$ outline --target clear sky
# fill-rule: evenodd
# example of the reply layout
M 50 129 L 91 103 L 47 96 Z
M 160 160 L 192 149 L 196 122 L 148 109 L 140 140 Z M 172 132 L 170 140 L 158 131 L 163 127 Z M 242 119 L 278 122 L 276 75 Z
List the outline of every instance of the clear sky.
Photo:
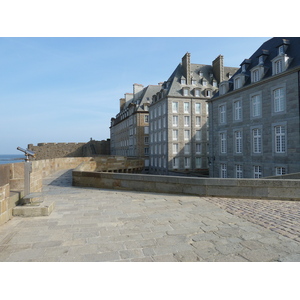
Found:
M 210 64 L 220 54 L 224 55 L 224 66 L 238 67 L 243 60 L 251 55 L 268 37 L 229 38 L 223 37 L 92 37 L 60 37 L 56 38 L 48 37 L 34 37 L 30 38 L 10 37 L 1 37 L 0 42 L 0 154 L 9 154 L 18 153 L 16 146 L 27 147 L 28 144 L 36 144 L 42 142 L 86 142 L 91 138 L 98 140 L 109 138 L 110 119 L 119 112 L 119 100 L 126 92 L 132 92 L 133 84 L 139 83 L 145 86 L 167 80 L 180 62 L 186 52 L 191 52 L 191 63 Z

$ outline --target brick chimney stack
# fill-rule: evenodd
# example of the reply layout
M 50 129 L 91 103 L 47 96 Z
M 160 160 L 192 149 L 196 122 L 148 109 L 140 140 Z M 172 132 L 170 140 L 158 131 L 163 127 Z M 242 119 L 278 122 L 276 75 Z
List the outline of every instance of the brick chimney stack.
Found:
M 191 84 L 191 68 L 190 57 L 190 53 L 187 52 L 182 59 L 183 75 L 186 79 L 187 86 Z
M 224 64 L 223 66 L 224 61 L 224 57 L 221 55 L 219 55 L 212 63 L 214 77 L 215 77 L 218 83 L 223 82 L 225 78 L 224 73 Z

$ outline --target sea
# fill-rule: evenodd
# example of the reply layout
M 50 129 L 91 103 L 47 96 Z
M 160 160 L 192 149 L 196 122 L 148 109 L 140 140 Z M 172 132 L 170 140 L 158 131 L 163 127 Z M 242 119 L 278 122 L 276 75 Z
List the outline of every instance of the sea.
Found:
M 7 164 L 20 162 L 24 162 L 25 155 L 22 156 L 22 154 L 0 154 L 0 165 L 3 164 Z

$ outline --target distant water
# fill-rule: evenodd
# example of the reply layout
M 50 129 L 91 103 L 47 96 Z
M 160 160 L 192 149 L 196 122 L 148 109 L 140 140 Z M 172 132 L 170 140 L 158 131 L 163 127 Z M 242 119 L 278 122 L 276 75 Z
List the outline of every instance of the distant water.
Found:
M 0 154 L 0 165 L 3 164 L 15 163 L 20 162 L 24 162 L 24 159 L 26 157 L 19 154 L 15 154 L 7 155 Z

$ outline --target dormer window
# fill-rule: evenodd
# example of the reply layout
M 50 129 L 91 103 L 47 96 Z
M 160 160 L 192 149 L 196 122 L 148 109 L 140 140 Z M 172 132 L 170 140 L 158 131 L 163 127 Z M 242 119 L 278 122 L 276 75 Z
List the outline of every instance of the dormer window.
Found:
M 213 87 L 217 87 L 217 81 L 215 80 L 214 79 L 212 83 Z
M 202 77 L 203 77 L 203 72 L 201 71 L 199 71 L 199 76 Z
M 189 96 L 189 88 L 183 88 L 183 96 Z
M 234 79 L 234 89 L 239 89 L 241 86 L 241 79 L 242 78 L 238 77 Z
M 260 80 L 259 71 L 259 69 L 256 69 L 252 71 L 251 74 L 251 80 L 252 82 L 256 82 Z
M 283 71 L 282 66 L 282 59 L 279 59 L 275 61 L 273 65 L 274 65 L 274 69 L 273 72 L 274 74 L 278 74 L 282 72 Z
M 201 90 L 199 89 L 194 89 L 194 96 L 196 97 L 200 97 L 201 95 Z
M 284 45 L 281 45 L 278 49 L 278 55 L 283 55 L 285 53 L 284 50 Z
M 229 89 L 229 82 L 227 81 L 223 81 L 225 82 L 220 83 L 219 91 L 220 95 L 223 95 L 227 93 Z
M 265 57 L 261 56 L 259 58 L 259 64 L 263 64 L 264 62 L 264 58 Z
M 242 66 L 242 72 L 245 72 L 246 71 L 246 67 L 244 63 Z
M 205 96 L 209 98 L 212 97 L 212 90 L 210 89 L 206 89 L 205 92 Z
M 181 79 L 181 85 L 186 85 L 186 80 L 183 76 Z
M 207 85 L 207 80 L 203 79 L 202 81 L 202 85 L 205 86 Z
M 191 83 L 193 84 L 191 85 L 196 85 L 197 81 L 196 80 L 192 78 Z

